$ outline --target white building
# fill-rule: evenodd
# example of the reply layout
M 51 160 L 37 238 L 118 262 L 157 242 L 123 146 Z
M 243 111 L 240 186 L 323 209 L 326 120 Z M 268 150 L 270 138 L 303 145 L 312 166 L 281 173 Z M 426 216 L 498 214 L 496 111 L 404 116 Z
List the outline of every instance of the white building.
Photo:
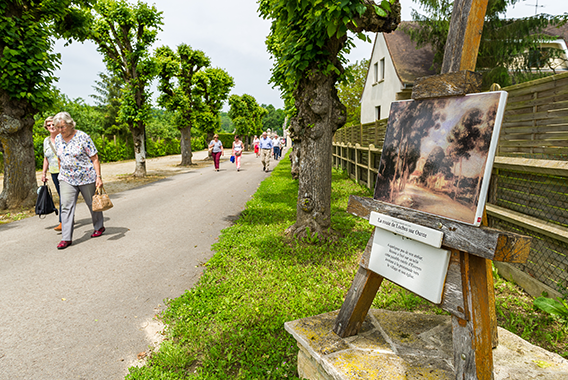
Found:
M 396 100 L 410 99 L 413 85 L 417 78 L 436 74 L 436 70 L 432 65 L 434 54 L 429 45 L 416 50 L 416 45 L 402 29 L 412 27 L 412 23 L 403 21 L 397 30 L 391 33 L 380 33 L 376 34 L 363 93 L 361 97 L 361 123 L 365 124 L 388 117 L 391 103 Z M 556 73 L 568 70 L 568 51 L 566 42 L 568 38 L 568 23 L 561 28 L 549 27 L 545 29 L 544 34 L 559 37 L 555 40 L 541 44 L 544 52 L 548 48 L 557 48 L 564 51 L 564 55 L 554 61 L 549 69 L 548 65 L 541 68 L 543 72 L 553 68 Z

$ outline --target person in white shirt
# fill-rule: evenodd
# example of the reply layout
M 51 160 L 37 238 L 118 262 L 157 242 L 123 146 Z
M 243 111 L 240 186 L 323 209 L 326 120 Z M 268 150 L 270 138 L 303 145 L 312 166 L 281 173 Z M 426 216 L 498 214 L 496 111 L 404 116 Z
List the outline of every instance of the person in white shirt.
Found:
M 273 139 L 273 143 L 274 159 L 278 161 L 281 155 L 281 140 L 276 134 Z

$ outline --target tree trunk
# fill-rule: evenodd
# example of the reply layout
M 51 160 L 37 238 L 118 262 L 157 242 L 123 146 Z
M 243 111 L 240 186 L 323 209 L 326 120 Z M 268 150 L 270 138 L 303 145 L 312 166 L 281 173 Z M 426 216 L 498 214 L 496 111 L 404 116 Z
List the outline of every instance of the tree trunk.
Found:
M 136 177 L 145 177 L 147 173 L 146 168 L 146 161 L 145 138 L 145 130 L 144 126 L 140 124 L 131 130 L 132 132 L 134 147 L 135 159 L 136 165 L 135 170 L 133 174 Z
M 299 143 L 300 142 L 295 142 L 293 146 L 292 145 L 292 150 L 289 156 L 289 158 L 291 162 L 291 175 L 294 180 L 299 179 L 300 167 Z
M 311 235 L 317 233 L 320 238 L 327 239 L 333 233 L 330 229 L 331 205 L 332 147 L 333 133 L 346 122 L 346 107 L 339 101 L 335 87 L 336 74 L 325 75 L 313 69 L 301 82 L 295 95 L 298 115 L 292 119 L 291 127 L 293 136 L 299 141 L 294 144 L 294 150 L 298 149 L 300 167 L 299 172 L 299 187 L 296 223 L 286 231 L 300 238 L 308 236 L 308 228 Z
M 22 207 L 26 208 L 34 206 L 37 198 L 37 181 L 35 171 L 35 161 L 33 141 L 33 128 L 34 120 L 32 116 L 34 112 L 28 112 L 27 107 L 23 108 L 14 108 L 15 112 L 11 112 L 4 101 L 3 111 L 0 117 L 0 141 L 4 150 L 4 169 L 3 190 L 0 196 L 0 209 L 13 209 Z
M 192 165 L 192 158 L 191 135 L 191 125 L 182 129 L 180 129 L 181 133 L 180 146 L 181 144 L 181 161 L 180 166 L 188 166 Z

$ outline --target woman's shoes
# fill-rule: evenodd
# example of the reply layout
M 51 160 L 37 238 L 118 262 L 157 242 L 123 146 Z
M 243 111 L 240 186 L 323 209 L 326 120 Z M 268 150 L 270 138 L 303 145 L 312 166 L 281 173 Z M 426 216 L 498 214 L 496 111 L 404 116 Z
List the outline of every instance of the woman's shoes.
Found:
M 62 225 L 60 222 L 58 226 L 53 229 L 56 231 L 62 231 Z
M 96 230 L 95 231 L 91 236 L 92 238 L 99 237 L 105 232 L 105 227 L 100 228 L 102 229 Z
M 57 245 L 57 249 L 64 249 L 72 245 L 72 241 L 62 241 Z

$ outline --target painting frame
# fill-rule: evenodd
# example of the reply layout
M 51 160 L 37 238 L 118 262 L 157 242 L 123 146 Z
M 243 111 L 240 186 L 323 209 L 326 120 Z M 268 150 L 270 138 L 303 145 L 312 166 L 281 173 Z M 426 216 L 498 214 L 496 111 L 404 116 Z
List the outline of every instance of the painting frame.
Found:
M 476 226 L 481 224 L 488 189 L 508 94 L 504 91 L 495 91 L 461 96 L 392 102 L 375 186 L 374 199 L 384 202 Z

